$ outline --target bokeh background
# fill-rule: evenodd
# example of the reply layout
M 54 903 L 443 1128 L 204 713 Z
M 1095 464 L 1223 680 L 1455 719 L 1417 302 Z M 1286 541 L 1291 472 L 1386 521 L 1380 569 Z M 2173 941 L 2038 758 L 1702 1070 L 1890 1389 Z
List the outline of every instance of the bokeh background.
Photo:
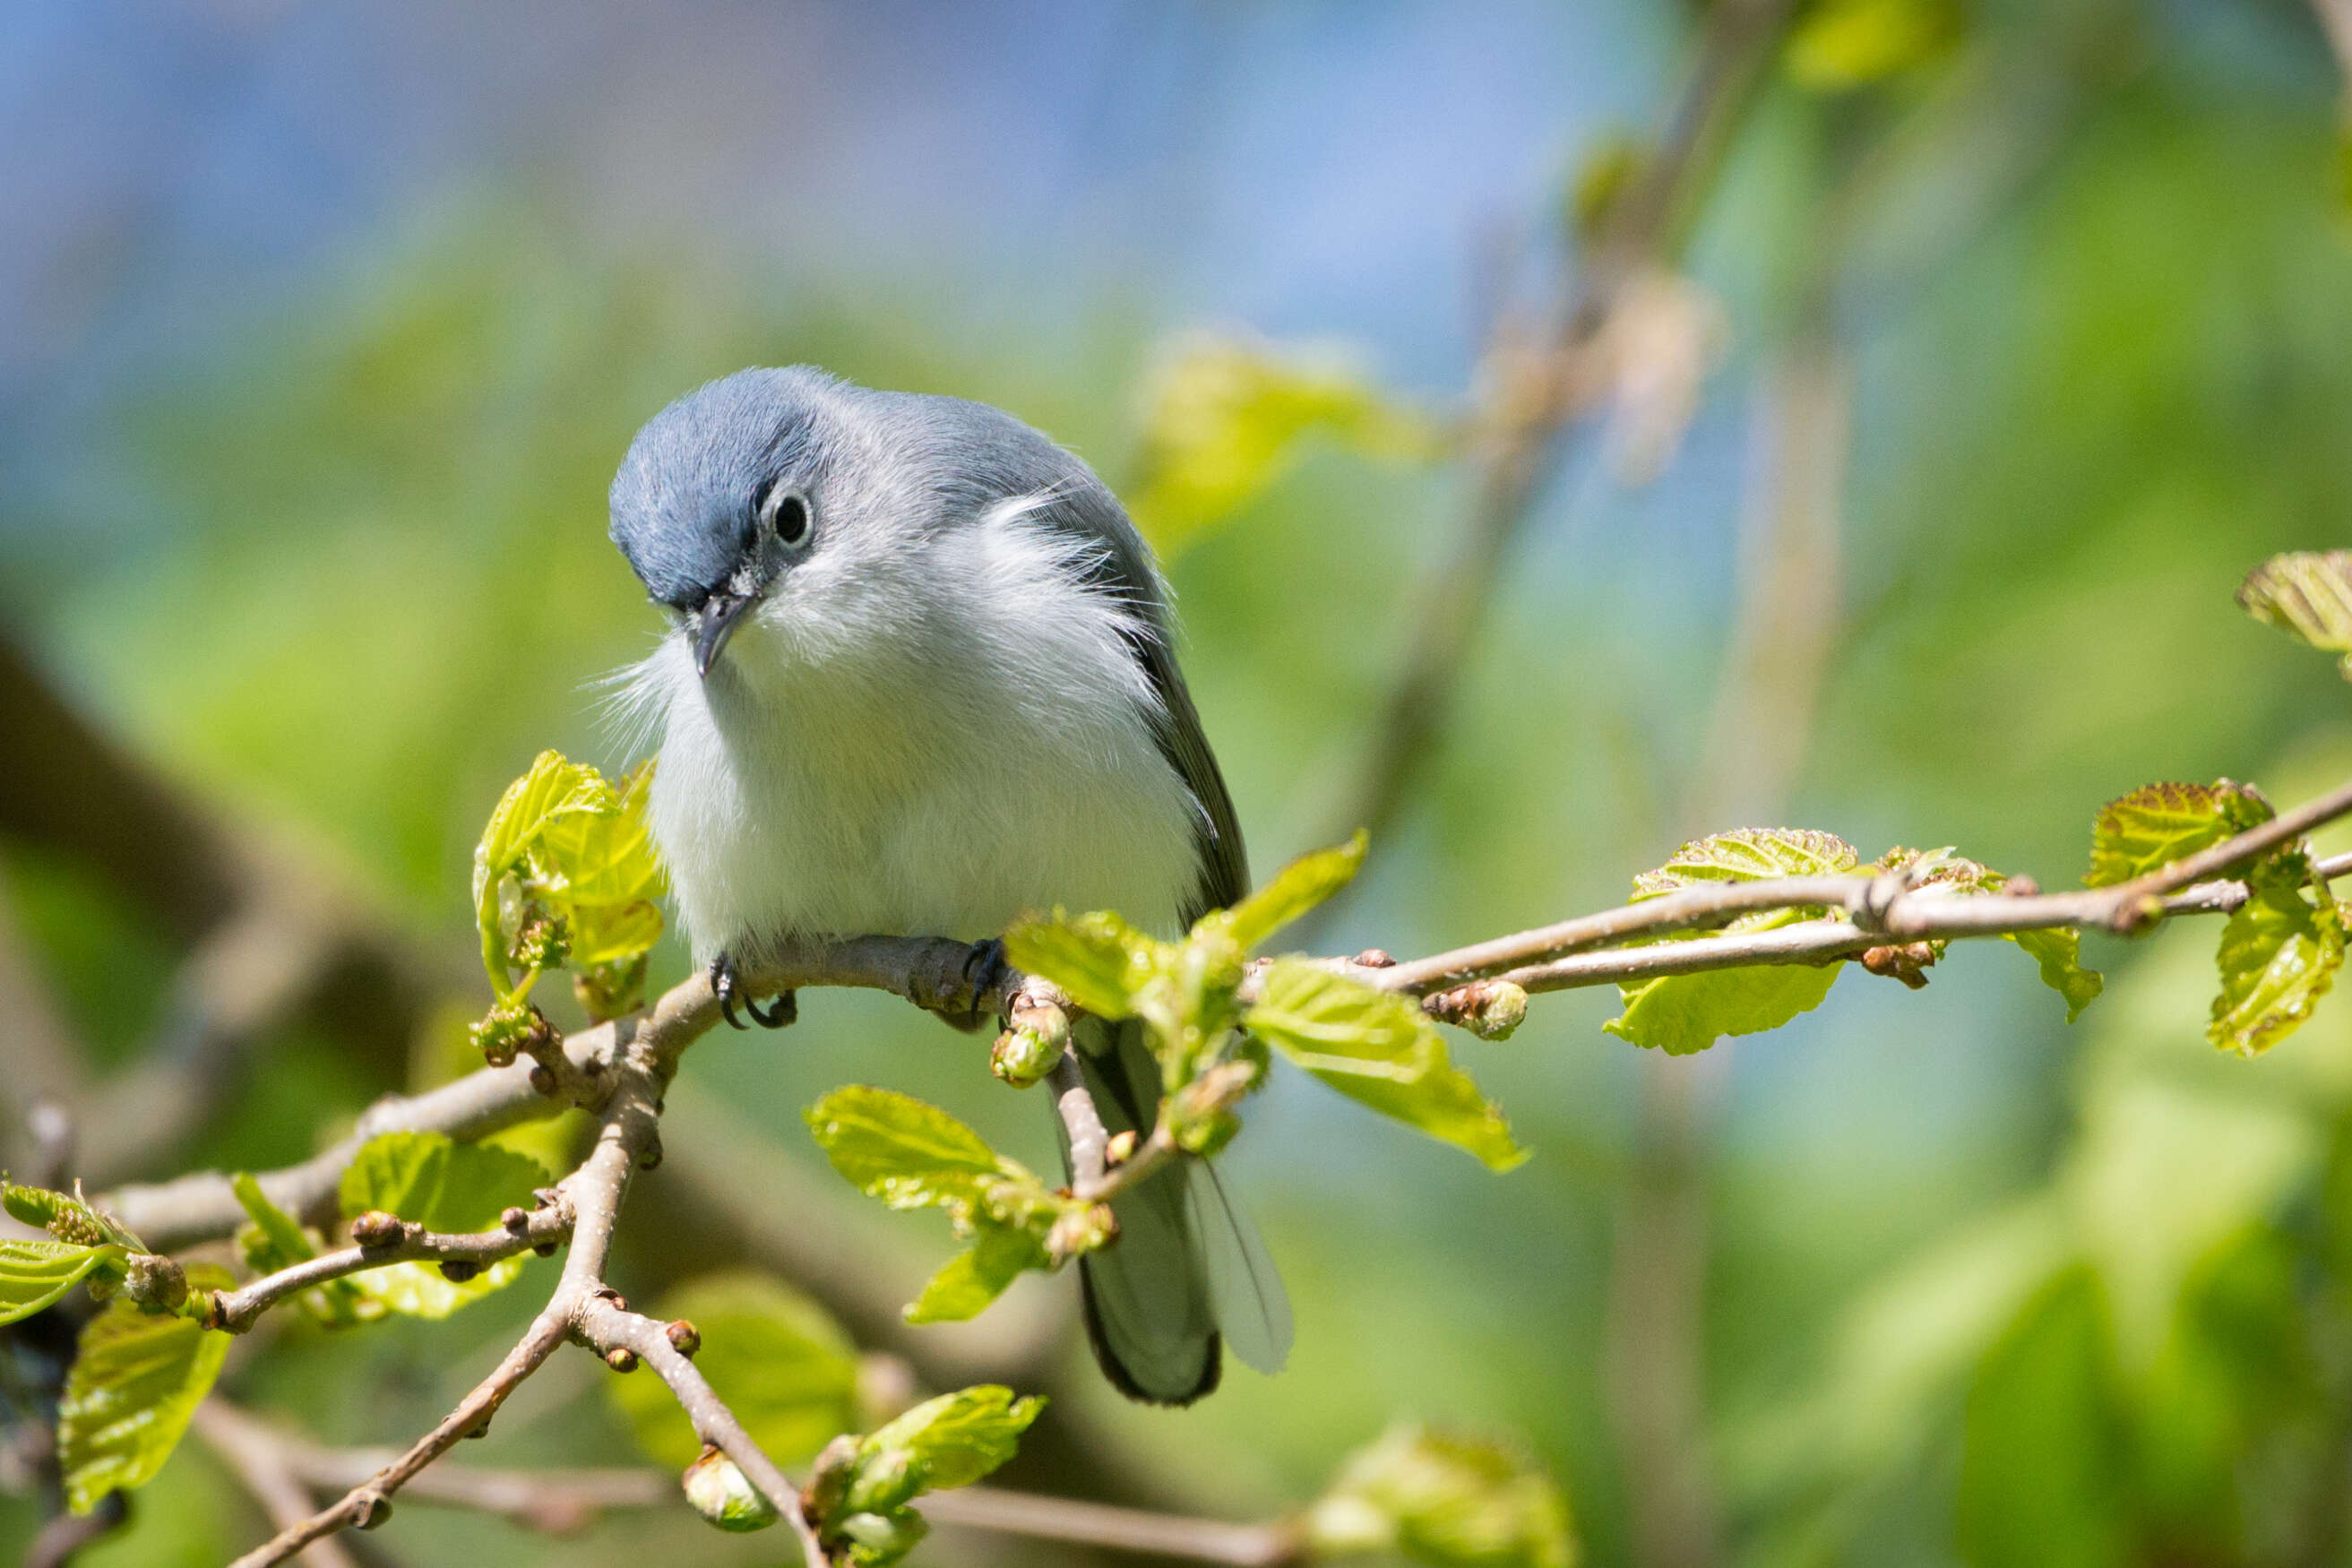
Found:
M 21 691 L 0 708 L 0 1067 L 13 1119 L 37 1090 L 79 1103 L 92 1180 L 298 1160 L 374 1096 L 460 1069 L 471 844 L 499 789 L 543 747 L 620 765 L 596 681 L 646 650 L 660 624 L 604 537 L 604 488 L 634 428 L 675 394 L 744 364 L 814 361 L 859 381 L 997 402 L 1077 449 L 1131 496 L 1152 482 L 1169 381 L 1204 340 L 1353 374 L 1454 455 L 1313 434 L 1232 504 L 1164 534 L 1193 685 L 1263 871 L 1343 826 L 1400 669 L 1472 536 L 1481 436 L 1555 294 L 1595 275 L 1616 192 L 1690 97 L 1735 0 L 738 4 L 18 0 L 0 30 L 0 627 L 16 687 L 47 690 L 175 807 L 140 816 Z M 2249 777 L 2287 800 L 2352 767 L 2352 703 L 2333 669 L 2233 607 L 2237 579 L 2272 551 L 2341 544 L 2352 502 L 2352 255 L 2339 60 L 2305 0 L 1810 0 L 1705 100 L 1724 112 L 1642 275 L 1620 353 L 1475 594 L 1444 724 L 1375 838 L 1373 872 L 1317 940 L 1414 953 L 1607 904 L 1690 834 L 1765 819 L 1964 853 L 2060 887 L 2081 875 L 2095 805 L 2152 778 Z M 1295 1362 L 1179 1415 L 1126 1407 L 1087 1372 L 1061 1279 L 1027 1285 L 971 1331 L 903 1329 L 887 1310 L 949 1250 L 943 1226 L 860 1204 L 816 1159 L 798 1110 L 838 1082 L 885 1082 L 940 1101 L 1043 1165 L 1045 1108 L 988 1078 L 979 1045 L 883 1001 L 808 994 L 798 1028 L 698 1047 L 673 1103 L 672 1159 L 634 1198 L 623 1273 L 632 1296 L 746 1261 L 794 1278 L 925 1381 L 996 1376 L 1055 1394 L 1054 1427 L 1007 1480 L 1243 1520 L 1274 1516 L 1400 1417 L 1517 1435 L 1566 1487 L 1590 1562 L 1607 1563 L 2338 1563 L 2352 1481 L 2352 1003 L 2256 1062 L 2218 1058 L 2201 1038 L 2213 929 L 2090 946 L 2109 991 L 2076 1026 L 2014 951 L 1964 946 L 1917 995 L 1856 971 L 1790 1027 L 1669 1064 L 1601 1032 L 1614 992 L 1548 998 L 1509 1042 L 1455 1046 L 1537 1157 L 1504 1177 L 1295 1079 L 1258 1100 L 1231 1155 L 1297 1302 Z M 246 1405 L 340 1444 L 406 1441 L 492 1361 L 539 1274 L 448 1322 L 282 1335 L 226 1384 Z M 247 843 L 406 955 L 398 974 L 351 973 L 248 1037 L 202 1005 L 226 910 L 181 862 Z M 622 1515 L 565 1541 L 405 1504 L 370 1563 L 777 1562 L 677 1512 Z M 261 1537 L 260 1513 L 193 1439 L 87 1564 L 214 1564 Z M 584 1356 L 533 1383 L 469 1462 L 625 1463 L 633 1452 Z M 942 1532 L 918 1563 L 1058 1563 L 1052 1551 Z M 38 1508 L 0 1500 L 0 1552 L 30 1539 Z

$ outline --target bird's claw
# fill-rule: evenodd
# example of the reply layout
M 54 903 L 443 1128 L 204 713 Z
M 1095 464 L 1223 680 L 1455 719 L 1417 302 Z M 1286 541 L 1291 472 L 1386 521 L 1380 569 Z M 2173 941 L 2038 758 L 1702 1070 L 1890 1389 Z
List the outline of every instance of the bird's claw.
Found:
M 747 1027 L 735 1014 L 739 1002 L 755 1022 L 769 1029 L 782 1028 L 794 1022 L 797 1016 L 796 994 L 789 990 L 780 993 L 765 1010 L 744 991 L 736 964 L 730 955 L 721 954 L 709 966 L 709 982 L 726 1024 L 739 1030 Z
M 980 1015 L 982 999 L 1001 988 L 1008 971 L 1004 942 L 999 938 L 992 937 L 974 943 L 963 965 L 963 977 L 971 987 L 971 1011 L 974 1016 Z

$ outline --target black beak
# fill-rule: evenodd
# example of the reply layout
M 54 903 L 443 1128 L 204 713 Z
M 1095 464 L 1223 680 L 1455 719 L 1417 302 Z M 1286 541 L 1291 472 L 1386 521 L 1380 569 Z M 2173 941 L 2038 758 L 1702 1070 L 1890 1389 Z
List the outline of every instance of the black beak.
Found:
M 706 679 L 742 616 L 757 602 L 754 596 L 719 592 L 710 595 L 700 608 L 696 642 L 696 661 L 698 674 Z

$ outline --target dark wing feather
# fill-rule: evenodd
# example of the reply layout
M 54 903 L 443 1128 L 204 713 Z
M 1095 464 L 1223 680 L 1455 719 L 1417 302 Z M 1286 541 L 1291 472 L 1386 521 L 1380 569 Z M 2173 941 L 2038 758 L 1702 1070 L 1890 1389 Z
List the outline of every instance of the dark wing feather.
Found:
M 1160 700 L 1160 711 L 1153 716 L 1154 736 L 1164 757 L 1180 775 L 1202 809 L 1195 833 L 1200 862 L 1199 881 L 1181 907 L 1187 925 L 1212 910 L 1232 906 L 1247 894 L 1249 883 L 1245 847 L 1233 801 L 1173 653 L 1171 625 L 1163 585 L 1140 537 L 1111 493 L 1087 474 L 1087 483 L 1071 483 L 1039 521 L 1071 530 L 1102 548 L 1090 563 L 1089 584 L 1142 610 L 1141 622 L 1127 640 Z

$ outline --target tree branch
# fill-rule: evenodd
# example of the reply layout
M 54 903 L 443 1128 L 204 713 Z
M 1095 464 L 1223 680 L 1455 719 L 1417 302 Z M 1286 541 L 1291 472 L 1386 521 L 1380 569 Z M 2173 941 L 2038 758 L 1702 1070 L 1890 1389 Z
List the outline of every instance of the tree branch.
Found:
M 559 1191 L 558 1201 L 532 1210 L 510 1209 L 501 1228 L 476 1233 L 450 1234 L 431 1232 L 420 1225 L 383 1216 L 396 1227 L 383 1237 L 314 1258 L 257 1279 L 234 1290 L 215 1290 L 205 1326 L 235 1333 L 245 1332 L 264 1311 L 290 1297 L 337 1278 L 409 1260 L 478 1265 L 494 1262 L 529 1249 L 551 1247 L 570 1236 L 573 1219 L 570 1199 Z
M 966 1528 L 1239 1568 L 1278 1568 L 1309 1560 L 1304 1538 L 1294 1523 L 1247 1525 L 1114 1507 L 982 1487 L 971 1487 L 926 1495 L 915 1506 L 932 1521 Z

